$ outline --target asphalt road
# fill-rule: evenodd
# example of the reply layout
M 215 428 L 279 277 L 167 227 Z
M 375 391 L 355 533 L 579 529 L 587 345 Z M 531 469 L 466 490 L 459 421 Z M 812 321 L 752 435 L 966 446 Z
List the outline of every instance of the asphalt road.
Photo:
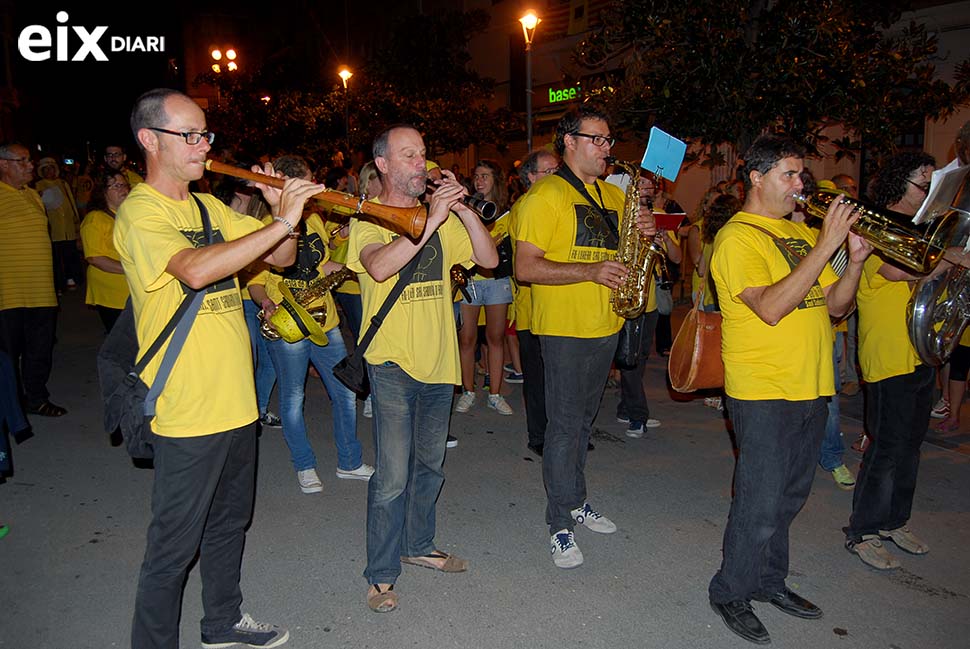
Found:
M 549 556 L 540 460 L 527 451 L 520 385 L 505 388 L 516 414 L 505 418 L 486 408 L 482 397 L 468 415 L 453 415 L 452 430 L 461 442 L 446 455 L 446 482 L 438 503 L 438 546 L 471 560 L 470 572 L 453 576 L 407 565 L 397 585 L 401 608 L 390 614 L 372 614 L 364 602 L 366 483 L 336 479 L 327 397 L 317 379 L 310 380 L 305 411 L 324 486 L 323 494 L 301 494 L 279 430 L 265 430 L 260 440 L 256 504 L 243 564 L 244 611 L 290 628 L 293 649 L 336 647 L 503 648 L 622 648 L 707 649 L 752 646 L 730 633 L 707 605 L 707 582 L 719 566 L 721 540 L 729 506 L 734 456 L 725 421 L 699 399 L 676 402 L 666 389 L 663 360 L 652 358 L 648 370 L 652 414 L 664 423 L 640 439 L 628 439 L 614 417 L 618 390 L 606 389 L 587 468 L 591 504 L 618 524 L 619 532 L 605 537 L 580 528 L 576 536 L 587 562 L 573 571 L 557 570 Z M 101 337 L 100 322 L 78 292 L 65 294 L 51 387 L 52 399 L 71 410 L 63 419 L 32 419 L 36 436 L 12 450 L 17 474 L 0 488 L 0 519 L 12 527 L 0 544 L 0 648 L 96 649 L 127 646 L 134 593 L 148 519 L 152 471 L 134 467 L 122 448 L 111 447 L 101 427 L 101 409 L 94 358 Z M 970 561 L 963 551 L 970 534 L 970 459 L 957 444 L 937 439 L 925 445 L 912 526 L 933 548 L 929 555 L 914 558 L 894 549 L 904 568 L 892 573 L 875 572 L 843 549 L 841 527 L 847 523 L 852 498 L 819 469 L 810 499 L 792 527 L 790 587 L 817 603 L 826 613 L 819 621 L 798 620 L 765 605 L 755 606 L 777 646 L 796 648 L 966 649 L 970 644 Z M 197 567 L 188 578 L 183 603 L 182 646 L 199 645 L 200 585 Z M 846 446 L 859 434 L 863 394 L 843 401 Z M 370 420 L 358 419 L 367 462 L 373 457 Z M 846 463 L 855 471 L 860 456 L 847 450 Z

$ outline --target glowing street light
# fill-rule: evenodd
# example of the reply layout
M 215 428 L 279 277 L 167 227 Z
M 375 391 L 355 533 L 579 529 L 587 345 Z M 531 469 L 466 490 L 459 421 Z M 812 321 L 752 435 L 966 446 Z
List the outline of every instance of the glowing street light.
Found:
M 530 9 L 524 16 L 519 19 L 522 25 L 525 42 L 526 60 L 526 101 L 527 123 L 527 151 L 532 152 L 532 97 L 533 93 L 532 84 L 531 46 L 534 38 L 536 29 L 541 20 L 537 16 L 534 11 Z
M 238 70 L 238 65 L 236 61 L 237 55 L 235 49 L 230 46 L 223 51 L 218 48 L 213 48 L 210 52 L 210 56 L 216 62 L 211 65 L 212 71 L 218 74 L 222 72 L 222 66 L 219 62 L 225 58 L 227 61 L 225 68 L 229 73 Z
M 348 153 L 350 152 L 349 133 L 349 108 L 348 85 L 348 80 L 354 75 L 345 65 L 337 72 L 342 81 L 344 90 L 345 118 L 345 136 Z

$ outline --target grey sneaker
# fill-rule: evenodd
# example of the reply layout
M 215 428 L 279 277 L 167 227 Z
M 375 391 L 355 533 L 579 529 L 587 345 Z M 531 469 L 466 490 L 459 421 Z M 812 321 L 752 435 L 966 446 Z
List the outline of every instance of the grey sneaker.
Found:
M 901 564 L 884 546 L 878 536 L 869 534 L 871 535 L 863 535 L 862 540 L 858 542 L 846 540 L 846 548 L 852 553 L 858 555 L 861 560 L 868 565 L 879 570 L 891 570 L 900 568 Z
M 280 646 L 288 640 L 289 634 L 287 630 L 275 625 L 257 622 L 247 612 L 238 623 L 225 632 L 216 634 L 202 634 L 202 649 L 223 649 L 238 646 L 268 649 Z
M 564 569 L 568 569 L 576 567 L 582 564 L 584 559 L 582 553 L 576 544 L 574 538 L 574 533 L 564 528 L 551 536 L 550 543 L 550 549 L 554 562 L 556 566 Z
M 604 534 L 610 534 L 616 532 L 617 526 L 610 520 L 591 508 L 587 502 L 582 507 L 572 510 L 570 513 L 572 517 L 577 523 L 585 526 L 592 531 Z
M 488 407 L 495 410 L 500 414 L 505 415 L 512 415 L 513 411 L 502 395 L 498 394 L 494 395 L 490 394 L 488 397 Z
M 375 471 L 373 467 L 365 463 L 356 469 L 352 470 L 344 470 L 337 468 L 336 473 L 337 477 L 343 479 L 351 479 L 368 481 Z
M 303 470 L 297 472 L 298 480 L 302 492 L 306 494 L 322 492 L 322 484 L 314 468 Z
M 372 399 L 371 395 L 368 395 L 364 402 L 362 415 L 366 418 L 372 418 L 373 414 Z
M 476 398 L 476 394 L 471 391 L 464 391 L 458 399 L 455 409 L 455 413 L 467 413 L 475 402 Z

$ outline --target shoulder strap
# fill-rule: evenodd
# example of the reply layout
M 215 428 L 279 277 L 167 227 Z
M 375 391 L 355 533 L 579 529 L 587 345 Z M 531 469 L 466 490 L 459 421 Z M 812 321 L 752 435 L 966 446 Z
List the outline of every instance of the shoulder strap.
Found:
M 207 289 L 196 290 L 186 287 L 187 293 L 170 320 L 149 349 L 129 375 L 139 375 L 158 351 L 162 344 L 171 336 L 172 340 L 164 356 L 158 372 L 146 396 L 143 413 L 147 416 L 154 416 L 156 402 L 163 389 L 197 315 Z M 213 244 L 213 235 L 209 215 L 204 203 L 193 193 L 192 196 L 200 210 L 207 245 Z
M 596 184 L 597 190 L 600 195 L 601 203 L 597 203 L 591 196 L 587 190 L 585 185 L 566 164 L 562 164 L 555 174 L 563 179 L 579 192 L 582 197 L 588 202 L 613 233 L 619 240 L 619 235 L 618 226 L 614 226 L 608 217 L 605 207 L 605 202 L 598 184 Z
M 738 223 L 746 225 L 761 231 L 768 235 L 794 255 L 799 258 L 804 258 L 804 255 L 794 249 L 784 240 L 765 228 L 759 225 L 744 221 L 738 221 Z
M 397 281 L 377 312 L 371 319 L 368 329 L 355 348 L 354 354 L 362 357 L 364 352 L 370 343 L 392 307 L 402 293 L 405 286 L 411 281 L 427 242 L 402 270 Z M 435 232 L 431 237 L 437 237 L 439 233 Z

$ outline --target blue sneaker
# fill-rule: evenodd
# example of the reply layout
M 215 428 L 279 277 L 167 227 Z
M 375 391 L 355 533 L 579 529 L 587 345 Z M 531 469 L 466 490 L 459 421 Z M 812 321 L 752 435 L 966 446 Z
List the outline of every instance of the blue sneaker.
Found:
M 524 374 L 512 371 L 507 373 L 505 377 L 505 382 L 511 384 L 520 384 L 524 382 Z
M 225 632 L 216 634 L 202 634 L 202 648 L 207 649 L 223 649 L 237 645 L 249 647 L 268 649 L 279 646 L 287 642 L 289 635 L 287 630 L 274 625 L 256 622 L 247 612 L 238 623 Z

